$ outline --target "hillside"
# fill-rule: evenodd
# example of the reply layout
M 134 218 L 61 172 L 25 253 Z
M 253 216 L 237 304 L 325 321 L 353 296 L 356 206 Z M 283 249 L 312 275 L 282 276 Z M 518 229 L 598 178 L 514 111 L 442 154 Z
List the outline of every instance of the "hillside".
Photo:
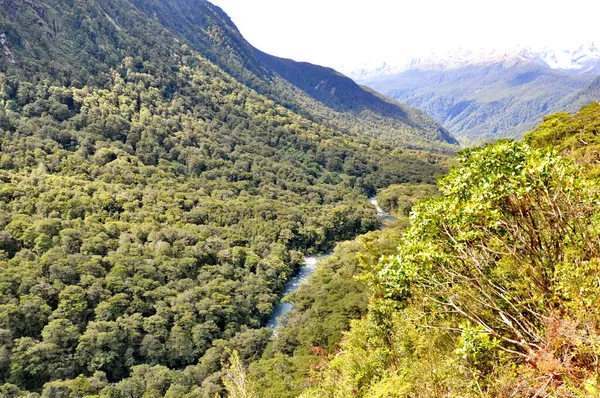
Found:
M 179 33 L 178 37 L 236 78 L 264 95 L 312 120 L 349 134 L 353 134 L 408 148 L 452 152 L 457 141 L 437 123 L 418 109 L 404 105 L 359 86 L 350 79 L 331 69 L 307 63 L 278 58 L 260 51 L 247 42 L 227 15 L 218 7 L 204 0 L 180 0 L 172 2 L 137 0 L 135 4 L 149 16 L 153 17 L 170 30 Z
M 204 49 L 171 28 L 201 23 L 182 6 L 197 3 L 107 0 L 93 2 L 52 0 L 40 1 L 5 0 L 0 5 L 1 43 L 0 82 L 0 397 L 70 396 L 138 397 L 145 396 L 190 397 L 213 396 L 221 391 L 221 366 L 232 348 L 246 361 L 262 354 L 272 334 L 263 327 L 287 280 L 302 262 L 302 255 L 331 249 L 335 243 L 380 227 L 377 217 L 366 197 L 390 183 L 432 182 L 446 170 L 446 156 L 400 148 L 321 124 L 272 97 L 282 78 L 273 77 L 273 93 L 247 82 L 245 76 L 260 76 L 260 65 L 236 64 L 234 57 L 222 68 L 208 45 Z M 312 104 L 314 100 L 287 87 L 280 93 Z M 160 9 L 173 6 L 172 25 L 160 19 Z M 197 38 L 207 33 L 201 30 L 185 33 Z
M 596 102 L 600 101 L 600 76 L 598 76 L 589 84 L 581 90 L 574 94 L 568 97 L 561 101 L 561 103 L 556 106 L 556 110 L 565 111 L 569 112 L 574 113 L 583 106 L 587 104 L 592 102 Z
M 457 67 L 416 67 L 392 76 L 379 77 L 363 83 L 382 93 L 419 108 L 429 114 L 463 142 L 472 143 L 506 137 L 517 138 L 540 122 L 544 114 L 564 110 L 576 111 L 580 106 L 598 99 L 593 92 L 585 92 L 586 87 L 595 79 L 594 75 L 574 75 L 545 67 L 521 57 L 483 63 L 476 63 L 461 65 Z M 573 96 L 579 96 L 576 105 Z
M 174 1 L 138 0 L 124 4 L 107 0 L 100 2 L 89 23 L 73 25 L 72 16 L 64 2 L 24 2 L 20 0 L 8 0 L 4 5 L 6 23 L 3 62 L 7 68 L 15 59 L 21 70 L 28 69 L 27 65 L 45 61 L 48 72 L 80 84 L 86 82 L 88 73 L 106 72 L 106 67 L 115 67 L 119 57 L 105 58 L 108 48 L 118 49 L 121 54 L 138 55 L 143 59 L 149 57 L 126 45 L 126 35 L 144 36 L 148 43 L 159 44 L 162 34 L 168 34 L 180 45 L 185 44 L 214 63 L 239 81 L 278 103 L 314 121 L 345 133 L 378 139 L 383 142 L 410 148 L 450 152 L 454 151 L 456 141 L 437 123 L 420 111 L 384 98 L 357 85 L 351 80 L 328 68 L 286 60 L 284 64 L 277 58 L 258 51 L 246 41 L 226 14 L 219 8 L 204 0 L 182 0 Z M 103 43 L 88 35 L 77 36 L 85 32 L 91 33 L 97 28 L 108 40 Z M 129 25 L 132 15 L 145 16 L 145 24 Z M 58 58 L 66 63 L 57 62 Z

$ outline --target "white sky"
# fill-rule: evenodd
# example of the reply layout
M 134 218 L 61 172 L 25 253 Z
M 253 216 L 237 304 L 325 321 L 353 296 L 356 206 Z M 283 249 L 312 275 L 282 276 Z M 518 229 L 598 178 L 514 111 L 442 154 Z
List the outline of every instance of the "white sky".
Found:
M 344 72 L 349 72 L 367 64 L 377 65 L 384 61 L 398 63 L 405 59 L 434 52 L 443 53 L 458 48 L 509 48 L 517 45 L 561 49 L 591 42 L 600 46 L 600 0 L 363 0 L 210 0 L 227 12 L 246 39 L 257 48 L 274 55 L 337 68 Z

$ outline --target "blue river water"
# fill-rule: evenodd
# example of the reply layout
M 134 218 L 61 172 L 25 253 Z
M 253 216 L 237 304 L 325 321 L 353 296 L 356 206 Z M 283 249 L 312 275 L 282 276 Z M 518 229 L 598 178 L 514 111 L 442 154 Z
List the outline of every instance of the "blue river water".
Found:
M 327 253 L 316 256 L 309 256 L 304 258 L 304 264 L 299 270 L 288 282 L 285 287 L 283 298 L 299 289 L 300 286 L 308 280 L 309 276 L 315 272 L 319 263 L 331 255 L 331 253 Z M 266 326 L 266 327 L 276 330 L 284 325 L 286 317 L 285 316 L 293 307 L 292 303 L 281 300 L 276 304 Z M 373 197 L 369 199 L 370 203 L 376 208 L 378 217 L 383 221 L 391 222 L 397 219 L 384 212 L 378 204 L 377 199 Z
M 323 255 L 305 257 L 303 266 L 299 270 L 287 283 L 284 290 L 284 298 L 299 289 L 302 284 L 306 282 L 309 276 L 316 271 L 318 263 L 332 254 L 328 253 Z M 277 329 L 281 327 L 285 318 L 284 316 L 292 309 L 293 305 L 289 302 L 280 301 L 276 305 L 271 315 L 267 324 L 267 328 Z

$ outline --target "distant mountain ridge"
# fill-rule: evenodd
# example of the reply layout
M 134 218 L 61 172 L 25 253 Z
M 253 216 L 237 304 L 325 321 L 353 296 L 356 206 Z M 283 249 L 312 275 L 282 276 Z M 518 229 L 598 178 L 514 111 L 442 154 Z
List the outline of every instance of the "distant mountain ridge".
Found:
M 505 137 L 519 137 L 539 123 L 545 114 L 561 111 L 577 111 L 580 106 L 600 99 L 597 76 L 600 72 L 600 52 L 595 45 L 591 44 L 569 51 L 534 51 L 526 48 L 516 52 L 486 51 L 459 51 L 450 56 L 435 56 L 414 60 L 400 68 L 388 66 L 376 69 L 376 76 L 367 70 L 361 70 L 361 76 L 371 76 L 359 81 L 381 93 L 421 109 L 438 121 L 455 136 L 465 143 L 473 143 Z
M 545 63 L 549 67 L 553 69 L 575 74 L 581 74 L 596 75 L 600 74 L 600 52 L 594 43 L 590 43 L 582 45 L 577 49 L 559 51 L 548 49 L 543 50 L 533 54 L 534 58 L 543 65 Z

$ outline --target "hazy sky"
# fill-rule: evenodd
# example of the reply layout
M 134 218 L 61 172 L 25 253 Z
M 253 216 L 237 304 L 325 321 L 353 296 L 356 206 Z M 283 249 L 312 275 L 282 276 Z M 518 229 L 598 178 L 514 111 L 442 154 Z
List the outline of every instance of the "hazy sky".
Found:
M 378 64 L 385 60 L 394 63 L 404 59 L 436 52 L 441 53 L 458 48 L 507 48 L 518 45 L 536 47 L 547 46 L 560 49 L 594 41 L 600 47 L 600 0 L 410 0 L 345 0 L 210 0 L 226 11 L 248 41 L 258 48 L 274 55 L 335 67 L 347 73 L 366 63 Z

